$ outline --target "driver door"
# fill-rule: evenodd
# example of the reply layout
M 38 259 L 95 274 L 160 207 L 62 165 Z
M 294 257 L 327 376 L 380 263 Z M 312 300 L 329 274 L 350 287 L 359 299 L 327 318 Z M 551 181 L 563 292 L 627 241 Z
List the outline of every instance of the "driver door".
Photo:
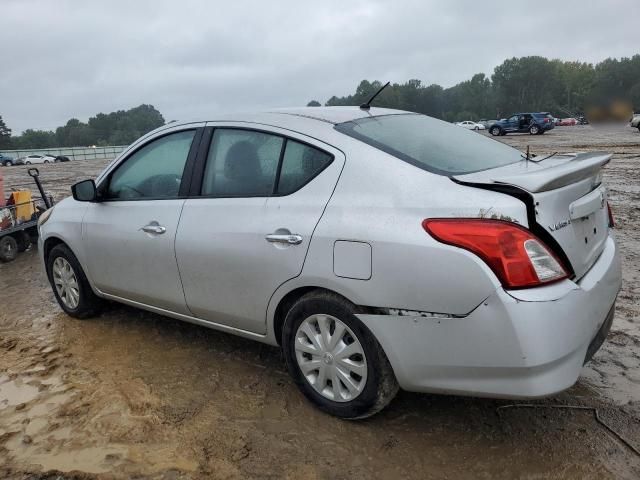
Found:
M 87 267 L 95 286 L 103 293 L 134 302 L 188 315 L 174 251 L 175 234 L 184 202 L 184 194 L 190 175 L 184 173 L 195 154 L 199 137 L 197 127 L 183 130 L 175 130 L 151 140 L 137 149 L 115 167 L 99 185 L 100 201 L 89 204 L 83 220 L 83 237 L 87 252 Z
M 517 132 L 519 129 L 519 118 L 518 114 L 508 118 L 507 123 L 506 121 L 505 131 L 510 132 Z

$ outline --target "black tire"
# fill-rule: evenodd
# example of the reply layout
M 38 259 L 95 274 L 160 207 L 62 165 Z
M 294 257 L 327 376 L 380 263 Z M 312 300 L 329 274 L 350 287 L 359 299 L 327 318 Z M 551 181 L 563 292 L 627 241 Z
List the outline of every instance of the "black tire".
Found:
M 529 133 L 532 135 L 535 135 L 540 133 L 541 129 L 536 125 L 531 125 L 529 129 Z
M 31 165 L 31 162 L 29 161 L 25 161 L 25 165 Z
M 383 409 L 397 394 L 399 387 L 391 366 L 382 348 L 368 328 L 355 316 L 356 309 L 353 304 L 336 294 L 322 291 L 314 291 L 303 296 L 293 305 L 287 314 L 284 325 L 281 344 L 289 372 L 296 384 L 305 396 L 322 411 L 343 419 L 362 419 L 373 415 Z M 300 370 L 295 351 L 296 332 L 303 321 L 314 314 L 324 314 L 333 316 L 345 324 L 355 335 L 363 348 L 367 369 L 367 378 L 362 392 L 352 400 L 344 402 L 337 402 L 324 397 L 311 386 Z
M 27 250 L 31 245 L 31 239 L 29 235 L 28 235 L 26 231 L 21 231 L 14 234 L 13 235 L 16 240 L 18 252 L 23 252 Z
M 502 134 L 500 127 L 495 126 L 490 128 L 490 134 L 493 136 L 498 136 Z
M 59 244 L 54 247 L 48 255 L 46 259 L 46 265 L 47 275 L 56 299 L 63 310 L 72 317 L 80 319 L 90 318 L 99 314 L 103 306 L 103 302 L 93 291 L 79 262 L 71 250 L 65 244 Z M 55 260 L 60 257 L 65 259 L 70 265 L 77 279 L 79 294 L 79 301 L 77 307 L 72 309 L 66 306 L 60 297 L 56 288 L 53 282 L 53 265 Z
M 49 160 L 44 160 L 43 163 L 45 163 L 45 164 L 49 163 Z
M 16 239 L 9 235 L 4 235 L 0 240 L 0 262 L 6 263 L 15 260 L 18 254 L 18 245 Z
M 3 165 L 6 167 L 12 166 L 13 164 L 14 163 L 10 160 L 6 160 Z
M 478 131 L 479 129 L 479 127 L 477 126 L 473 128 L 475 129 L 473 130 Z

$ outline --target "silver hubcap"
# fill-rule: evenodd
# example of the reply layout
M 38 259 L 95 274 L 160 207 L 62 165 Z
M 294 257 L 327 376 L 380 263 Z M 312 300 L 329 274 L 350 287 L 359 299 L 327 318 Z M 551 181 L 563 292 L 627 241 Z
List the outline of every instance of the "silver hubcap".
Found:
M 295 350 L 297 363 L 302 373 L 311 386 L 324 397 L 330 400 L 338 402 L 346 402 L 355 399 L 364 389 L 367 378 L 367 363 L 363 348 L 356 336 L 345 323 L 330 315 L 317 314 L 309 317 L 303 321 L 296 332 L 295 341 Z
M 73 269 L 68 261 L 62 257 L 58 257 L 54 260 L 53 267 L 53 281 L 58 295 L 66 307 L 73 310 L 79 305 L 79 287 L 77 278 Z

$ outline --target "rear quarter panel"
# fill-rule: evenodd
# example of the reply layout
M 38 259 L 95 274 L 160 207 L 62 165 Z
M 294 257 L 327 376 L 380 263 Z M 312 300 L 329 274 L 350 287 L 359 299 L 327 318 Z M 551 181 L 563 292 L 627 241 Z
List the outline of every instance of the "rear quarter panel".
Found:
M 526 213 L 524 204 L 514 198 L 492 192 L 458 185 L 446 177 L 429 173 L 359 142 L 349 140 L 344 148 L 347 160 L 336 189 L 315 231 L 301 275 L 284 286 L 274 297 L 281 298 L 288 291 L 299 286 L 319 286 L 336 291 L 359 305 L 396 308 L 462 315 L 469 313 L 499 286 L 497 279 L 479 258 L 467 251 L 436 242 L 422 228 L 421 221 L 431 217 L 494 217 L 513 220 L 526 226 Z M 365 242 L 371 245 L 371 275 L 369 279 L 342 278 L 335 275 L 333 259 L 335 242 L 342 240 Z

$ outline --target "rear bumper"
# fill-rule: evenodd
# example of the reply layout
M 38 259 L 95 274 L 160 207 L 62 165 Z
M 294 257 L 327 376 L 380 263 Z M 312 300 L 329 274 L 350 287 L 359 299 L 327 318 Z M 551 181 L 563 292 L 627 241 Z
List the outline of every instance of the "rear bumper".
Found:
M 572 386 L 576 381 L 583 365 L 601 344 L 610 327 L 616 297 L 621 285 L 621 268 L 618 252 L 613 238 L 609 237 L 602 255 L 578 284 L 570 281 L 534 289 L 508 292 L 500 288 L 465 318 L 444 318 L 379 315 L 359 315 L 381 344 L 389 359 L 401 387 L 413 391 L 511 398 L 534 398 L 548 396 Z

